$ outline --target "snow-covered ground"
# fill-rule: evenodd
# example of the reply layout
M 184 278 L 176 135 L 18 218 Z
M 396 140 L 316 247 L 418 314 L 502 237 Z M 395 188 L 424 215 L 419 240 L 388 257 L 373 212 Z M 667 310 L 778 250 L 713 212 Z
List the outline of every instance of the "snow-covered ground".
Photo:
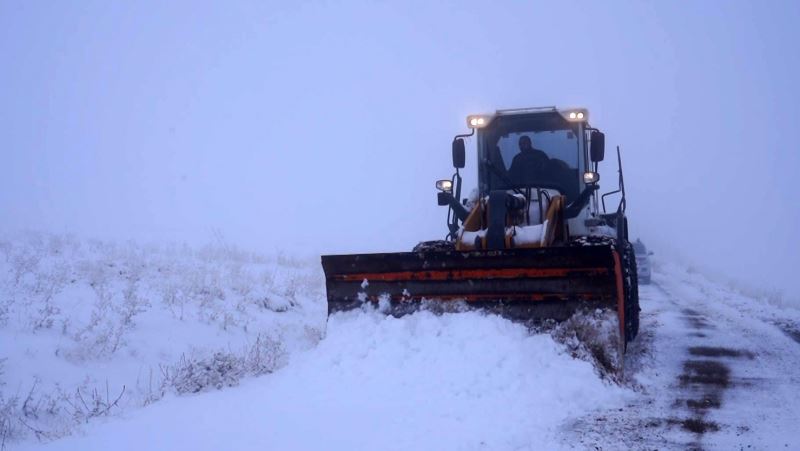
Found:
M 238 388 L 186 398 L 172 398 L 119 419 L 85 428 L 85 436 L 75 436 L 52 443 L 50 449 L 188 449 L 197 450 L 240 449 L 392 449 L 530 449 L 555 443 L 559 426 L 566 418 L 611 404 L 621 405 L 623 390 L 600 381 L 589 364 L 566 356 L 548 336 L 530 336 L 526 329 L 498 318 L 473 313 L 438 316 L 422 312 L 403 319 L 388 319 L 379 314 L 339 315 L 330 322 L 327 337 L 314 349 L 296 356 L 288 366 L 266 378 L 252 379 Z
M 242 378 L 271 372 L 287 363 L 289 354 L 315 345 L 324 333 L 326 317 L 321 271 L 316 258 L 307 261 L 282 256 L 262 257 L 219 244 L 196 249 L 183 246 L 164 247 L 77 240 L 68 236 L 28 234 L 0 240 L 0 444 L 33 438 L 48 441 L 67 434 L 94 418 L 110 416 L 150 404 L 172 393 L 184 394 L 236 384 Z
M 324 286 L 318 262 L 257 256 L 219 245 L 201 249 L 153 247 L 84 242 L 63 237 L 38 235 L 1 241 L 0 355 L 3 359 L 0 414 L 5 447 L 24 449 L 497 449 L 800 449 L 800 374 L 800 312 L 747 297 L 676 265 L 655 261 L 652 285 L 642 287 L 642 328 L 626 357 L 626 379 L 620 384 L 603 377 L 589 362 L 573 357 L 574 350 L 546 333 L 533 333 L 522 325 L 476 312 L 437 314 L 422 311 L 399 319 L 364 310 L 325 317 Z

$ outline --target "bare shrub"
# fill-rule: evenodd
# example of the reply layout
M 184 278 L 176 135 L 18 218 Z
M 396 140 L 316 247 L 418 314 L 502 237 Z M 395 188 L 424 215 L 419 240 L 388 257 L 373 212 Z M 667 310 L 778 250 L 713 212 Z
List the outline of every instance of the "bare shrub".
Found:
M 115 353 L 123 343 L 123 335 L 127 326 L 124 321 L 114 314 L 114 310 L 109 301 L 100 299 L 95 304 L 88 324 L 72 336 L 78 346 L 72 351 L 67 353 L 68 356 L 79 361 L 91 358 L 107 357 Z
M 196 271 L 187 288 L 188 293 L 191 299 L 195 300 L 199 303 L 197 313 L 200 320 L 208 322 L 212 322 L 218 319 L 221 315 L 220 310 L 222 306 L 217 306 L 217 301 L 224 301 L 226 298 L 221 282 L 221 276 L 217 270 L 206 269 Z
M 123 297 L 122 306 L 120 310 L 120 319 L 123 327 L 131 330 L 134 326 L 134 317 L 139 314 L 145 312 L 151 305 L 148 300 L 138 295 L 137 288 L 137 281 L 134 279 L 129 279 L 122 293 Z
M 245 364 L 249 373 L 254 375 L 258 375 L 272 373 L 280 367 L 285 365 L 288 355 L 281 337 L 273 337 L 263 334 L 258 334 L 256 341 L 247 353 Z
M 245 298 L 253 289 L 255 284 L 254 278 L 245 270 L 241 264 L 235 263 L 228 266 L 228 283 L 234 293 Z
M 14 424 L 13 420 L 15 411 L 17 410 L 18 398 L 14 397 L 6 398 L 0 390 L 0 450 L 4 450 L 7 442 L 17 438 L 18 432 L 14 427 Z M 0 389 L 5 385 L 3 381 L 4 367 L 6 359 L 2 358 L 0 361 Z
M 174 283 L 170 283 L 162 288 L 162 300 L 174 317 L 180 320 L 184 320 L 185 307 L 187 300 L 186 293 Z
M 274 311 L 279 312 L 283 312 L 298 306 L 303 299 L 309 297 L 314 297 L 319 289 L 320 279 L 311 273 L 298 271 L 293 271 L 284 281 L 277 292 L 282 296 L 278 299 L 273 299 L 269 306 Z
M 39 389 L 39 382 L 36 378 L 23 399 L 16 395 L 5 400 L 0 393 L 0 439 L 4 444 L 32 435 L 39 440 L 52 440 L 67 435 L 76 424 L 88 422 L 91 418 L 109 415 L 113 408 L 117 407 L 125 392 L 124 386 L 116 396 L 112 398 L 107 382 L 104 391 L 94 387 L 90 389 L 88 380 L 71 394 L 65 393 L 57 384 L 53 389 L 43 393 Z
M 5 450 L 6 446 L 10 441 L 15 440 L 21 437 L 22 433 L 16 425 L 15 419 L 18 408 L 18 398 L 16 397 L 5 398 L 1 392 L 0 395 L 0 450 Z
M 163 382 L 169 379 L 165 369 L 162 365 L 160 368 L 162 370 L 161 375 L 164 378 L 159 378 L 154 372 L 153 367 L 149 367 L 146 387 L 142 384 L 141 378 L 137 378 L 136 387 L 142 395 L 141 401 L 143 406 L 146 406 L 161 399 L 166 394 L 165 390 L 166 384 Z
M 77 388 L 74 394 L 71 398 L 65 398 L 65 401 L 73 408 L 72 415 L 75 420 L 81 422 L 87 422 L 92 418 L 108 415 L 113 408 L 117 407 L 126 390 L 126 386 L 123 385 L 118 395 L 112 398 L 109 388 L 108 382 L 106 380 L 105 390 L 101 391 L 94 387 L 90 390 Z
M 40 268 L 33 275 L 33 285 L 29 288 L 28 306 L 34 309 L 30 318 L 32 330 L 48 329 L 52 328 L 57 316 L 61 313 L 61 309 L 54 304 L 54 297 L 62 291 L 67 282 L 68 276 L 68 267 L 62 262 L 58 262 L 51 267 L 49 271 Z
M 103 276 L 99 276 L 96 267 L 91 272 L 96 276 L 90 284 L 97 296 L 88 323 L 71 336 L 77 344 L 77 348 L 66 354 L 71 357 L 78 360 L 89 358 L 105 357 L 114 354 L 123 346 L 125 333 L 134 329 L 136 316 L 146 311 L 150 306 L 149 301 L 138 293 L 138 278 L 132 277 L 127 279 L 120 293 L 115 296 L 110 286 L 110 281 Z M 62 332 L 67 333 L 69 323 L 65 321 L 62 325 Z
M 238 385 L 239 381 L 245 376 L 255 376 L 271 373 L 286 364 L 288 355 L 281 337 L 273 337 L 259 333 L 254 344 L 245 350 L 244 354 L 238 355 L 230 351 L 218 351 L 209 356 L 203 357 L 187 357 L 183 355 L 178 363 L 171 367 L 162 367 L 164 382 L 178 394 L 194 393 Z
M 243 359 L 227 352 L 216 352 L 211 357 L 196 359 L 183 356 L 178 364 L 170 374 L 169 381 L 173 389 L 179 394 L 195 393 L 212 388 L 220 389 L 226 386 L 236 386 L 243 373 Z
M 27 274 L 35 274 L 42 257 L 42 255 L 34 250 L 25 248 L 18 252 L 11 254 L 10 258 L 15 285 L 19 285 L 23 278 Z
M 48 295 L 38 308 L 36 310 L 35 315 L 32 319 L 32 328 L 34 332 L 40 329 L 50 329 L 53 325 L 57 315 L 62 311 L 52 303 L 52 295 Z

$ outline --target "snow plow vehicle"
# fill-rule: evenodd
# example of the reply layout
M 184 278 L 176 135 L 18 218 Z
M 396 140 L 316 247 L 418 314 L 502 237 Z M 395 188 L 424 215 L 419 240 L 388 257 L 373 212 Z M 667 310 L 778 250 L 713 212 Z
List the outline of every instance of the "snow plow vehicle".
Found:
M 636 262 L 628 237 L 625 192 L 620 153 L 617 146 L 618 188 L 600 197 L 598 163 L 605 158 L 605 135 L 588 124 L 588 111 L 582 108 L 562 109 L 551 107 L 504 110 L 466 117 L 470 133 L 455 136 L 451 146 L 455 172 L 450 179 L 436 182 L 439 205 L 448 207 L 446 239 L 421 242 L 411 252 L 321 256 L 325 274 L 329 314 L 371 304 L 397 317 L 424 307 L 440 311 L 455 306 L 480 308 L 516 320 L 567 320 L 579 311 L 608 312 L 616 319 L 615 332 L 620 352 L 637 335 L 639 314 Z M 467 199 L 462 199 L 462 178 L 459 170 L 465 168 L 466 154 L 465 138 L 472 137 L 477 143 L 477 187 Z M 613 194 L 620 199 L 613 211 L 606 211 L 606 197 Z

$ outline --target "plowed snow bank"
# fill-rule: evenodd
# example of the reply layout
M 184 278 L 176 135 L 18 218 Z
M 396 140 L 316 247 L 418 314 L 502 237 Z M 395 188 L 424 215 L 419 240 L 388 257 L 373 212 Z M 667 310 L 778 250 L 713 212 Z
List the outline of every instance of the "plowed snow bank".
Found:
M 552 449 L 560 424 L 570 416 L 593 409 L 622 404 L 626 391 L 601 381 L 590 364 L 569 357 L 548 335 L 529 335 L 526 328 L 503 319 L 474 312 L 442 315 L 421 312 L 399 319 L 371 313 L 355 312 L 333 316 L 329 321 L 327 335 L 315 349 L 295 355 L 287 366 L 271 375 L 252 380 L 237 388 L 197 396 L 170 399 L 134 413 L 128 420 L 116 419 L 89 427 L 85 437 L 71 437 L 50 444 L 47 449 L 331 449 Z

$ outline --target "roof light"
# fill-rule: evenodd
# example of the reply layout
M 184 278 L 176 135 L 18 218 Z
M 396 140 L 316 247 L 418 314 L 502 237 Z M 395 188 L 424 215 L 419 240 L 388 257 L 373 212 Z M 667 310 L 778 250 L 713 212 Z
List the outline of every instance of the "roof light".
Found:
M 573 122 L 582 122 L 588 120 L 588 110 L 580 108 L 582 109 L 575 109 L 559 110 L 559 113 L 567 120 Z
M 467 117 L 467 123 L 469 128 L 481 128 L 487 126 L 491 119 L 491 116 L 481 115 L 471 115 Z

